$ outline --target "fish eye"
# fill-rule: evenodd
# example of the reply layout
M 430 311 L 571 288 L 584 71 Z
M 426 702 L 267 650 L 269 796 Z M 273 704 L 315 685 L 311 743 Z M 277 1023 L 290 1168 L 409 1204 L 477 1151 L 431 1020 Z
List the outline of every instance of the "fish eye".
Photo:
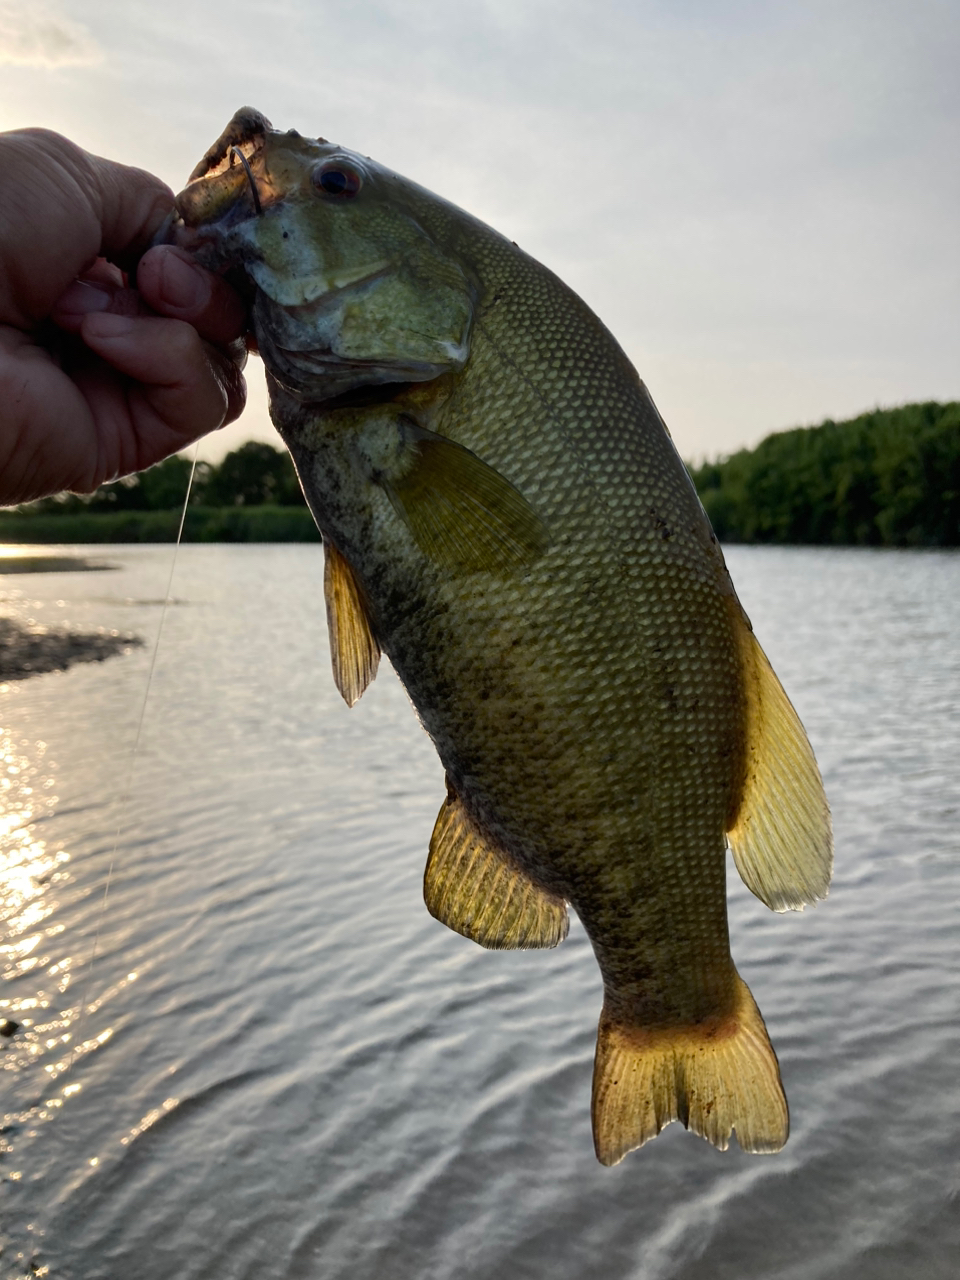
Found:
M 362 186 L 361 176 L 352 168 L 339 161 L 333 161 L 318 167 L 313 174 L 313 183 L 320 193 L 328 197 L 342 198 L 355 196 Z

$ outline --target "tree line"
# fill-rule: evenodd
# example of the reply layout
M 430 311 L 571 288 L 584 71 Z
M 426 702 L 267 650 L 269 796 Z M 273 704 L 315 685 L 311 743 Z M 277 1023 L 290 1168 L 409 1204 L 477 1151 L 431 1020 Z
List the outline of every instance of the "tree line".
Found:
M 264 506 L 303 507 L 305 503 L 290 455 L 265 442 L 250 441 L 225 456 L 219 465 L 198 461 L 190 492 L 191 507 L 224 508 Z M 60 494 L 29 505 L 37 513 L 66 515 L 179 510 L 183 507 L 192 464 L 189 458 L 177 454 L 143 472 L 101 486 L 91 495 Z
M 878 409 L 844 421 L 827 420 L 818 426 L 785 431 L 768 436 L 758 446 L 689 470 L 719 540 L 727 542 L 894 546 L 960 546 L 960 402 L 924 402 L 891 409 Z
M 688 469 L 720 541 L 833 545 L 960 546 L 960 402 L 927 402 L 868 412 L 853 419 L 775 433 L 753 448 Z M 220 464 L 198 463 L 189 499 L 198 529 L 201 511 L 222 513 L 200 536 L 221 539 L 248 537 L 299 539 L 317 537 L 306 510 L 300 487 L 289 454 L 265 442 L 251 441 L 225 456 Z M 144 472 L 100 487 L 93 495 L 62 495 L 29 505 L 31 515 L 116 515 L 117 536 L 140 536 L 119 522 L 119 515 L 181 510 L 192 463 L 178 454 Z M 265 508 L 287 508 L 287 515 L 271 517 Z M 89 521 L 84 522 L 84 537 L 94 538 Z

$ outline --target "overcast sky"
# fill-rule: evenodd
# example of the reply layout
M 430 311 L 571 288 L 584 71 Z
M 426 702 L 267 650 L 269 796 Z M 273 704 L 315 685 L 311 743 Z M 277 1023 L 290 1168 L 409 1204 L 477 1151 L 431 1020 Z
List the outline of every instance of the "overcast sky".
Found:
M 0 0 L 0 130 L 38 123 L 62 131 L 93 151 L 154 170 L 176 189 L 237 107 L 253 104 L 279 127 L 320 134 L 371 156 L 481 216 L 557 272 L 598 312 L 638 366 L 685 457 L 715 456 L 755 442 L 770 431 L 917 399 L 960 399 L 960 4 L 955 0 L 482 0 L 164 0 Z M 203 452 L 211 458 L 251 436 L 271 438 L 260 369 L 251 361 L 251 405 L 241 422 L 211 440 Z

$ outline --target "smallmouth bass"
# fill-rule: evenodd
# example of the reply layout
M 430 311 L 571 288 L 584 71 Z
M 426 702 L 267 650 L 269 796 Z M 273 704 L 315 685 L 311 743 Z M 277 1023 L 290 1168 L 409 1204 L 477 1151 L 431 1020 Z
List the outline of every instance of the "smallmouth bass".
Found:
M 363 694 L 385 651 L 409 693 L 447 771 L 447 792 L 431 839 L 424 884 L 426 907 L 444 924 L 488 948 L 551 947 L 564 940 L 572 904 L 592 943 L 604 982 L 591 1108 L 597 1156 L 612 1165 L 675 1119 L 723 1149 L 733 1133 L 748 1152 L 775 1152 L 788 1138 L 788 1113 L 777 1061 L 757 1006 L 730 959 L 725 890 L 726 847 L 749 888 L 775 911 L 797 908 L 826 895 L 833 863 L 829 811 L 807 736 L 752 632 L 691 482 L 644 384 L 602 323 L 562 282 L 497 232 L 413 183 L 326 140 L 277 131 L 249 107 L 238 112 L 177 197 L 180 220 L 170 236 L 248 292 L 253 330 L 266 367 L 273 420 L 290 451 L 325 544 L 325 588 L 335 681 L 350 706 Z

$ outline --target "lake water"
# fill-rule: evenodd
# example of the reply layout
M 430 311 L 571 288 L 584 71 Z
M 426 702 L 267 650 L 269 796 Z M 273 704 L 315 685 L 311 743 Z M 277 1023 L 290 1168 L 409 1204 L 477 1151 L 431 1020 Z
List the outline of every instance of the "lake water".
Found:
M 960 1272 L 960 647 L 960 554 L 732 547 L 727 557 L 747 610 L 817 749 L 835 819 L 837 873 L 829 900 L 803 913 L 774 916 L 729 876 L 732 951 L 766 1018 L 792 1107 L 792 1139 L 775 1158 L 717 1151 L 676 1125 L 611 1171 L 594 1162 L 589 1123 L 590 1078 L 601 985 L 586 937 L 574 919 L 568 941 L 549 953 L 488 953 L 433 922 L 421 902 L 421 880 L 431 826 L 444 794 L 441 768 L 389 668 L 351 712 L 340 702 L 329 673 L 319 546 L 182 546 L 135 759 L 133 753 L 152 649 L 0 687 L 4 806 L 0 824 L 1 1015 L 23 1025 L 0 1043 L 0 1276 L 87 1279 L 543 1280 L 753 1280 L 954 1280 Z M 0 576 L 0 611 L 24 620 L 156 635 L 171 562 L 171 547 L 83 548 L 119 570 Z

